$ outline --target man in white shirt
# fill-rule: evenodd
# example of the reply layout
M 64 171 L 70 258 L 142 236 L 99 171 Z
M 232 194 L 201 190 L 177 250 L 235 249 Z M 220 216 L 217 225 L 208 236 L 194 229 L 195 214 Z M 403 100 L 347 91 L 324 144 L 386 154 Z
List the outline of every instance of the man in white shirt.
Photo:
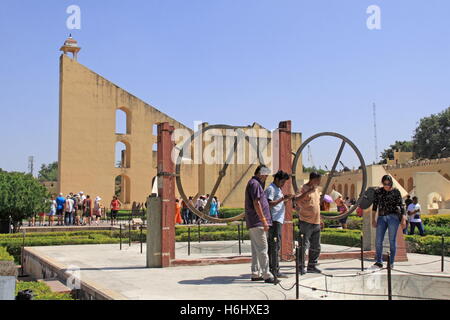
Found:
M 279 264 L 279 255 L 281 247 L 282 235 L 282 226 L 284 222 L 285 212 L 285 203 L 293 197 L 292 195 L 283 195 L 282 188 L 287 180 L 291 177 L 286 172 L 279 170 L 274 176 L 274 180 L 265 191 L 264 191 L 269 203 L 270 212 L 272 217 L 272 226 L 270 226 L 268 234 L 268 249 L 270 270 L 272 274 L 277 276 L 277 278 L 286 278 L 288 277 L 280 273 Z
M 414 235 L 415 227 L 417 226 L 419 230 L 420 235 L 424 237 L 424 230 L 421 218 L 420 219 L 421 212 L 420 214 L 421 208 L 419 203 L 418 205 L 418 199 L 415 195 L 412 199 L 412 203 L 408 205 L 407 211 L 408 213 L 410 225 L 410 235 Z

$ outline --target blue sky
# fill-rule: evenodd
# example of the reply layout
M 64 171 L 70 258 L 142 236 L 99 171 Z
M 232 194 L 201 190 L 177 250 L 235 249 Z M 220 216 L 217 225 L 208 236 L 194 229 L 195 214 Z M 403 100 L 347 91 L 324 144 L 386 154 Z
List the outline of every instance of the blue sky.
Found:
M 197 120 L 218 123 L 245 125 L 257 122 L 272 130 L 282 120 L 292 119 L 294 131 L 302 131 L 304 138 L 321 131 L 335 131 L 345 135 L 357 144 L 369 164 L 374 160 L 372 102 L 377 104 L 378 148 L 380 152 L 395 140 L 410 139 L 417 122 L 422 117 L 439 112 L 450 104 L 450 20 L 450 0 L 413 1 L 409 0 L 347 0 L 343 1 L 257 0 L 172 0 L 120 1 L 112 0 L 80 1 L 23 1 L 3 0 L 0 11 L 0 89 L 1 148 L 0 169 L 26 171 L 28 155 L 35 156 L 35 167 L 58 159 L 58 66 L 59 48 L 70 31 L 82 47 L 79 62 L 164 112 L 190 126 Z M 311 145 L 314 164 L 330 166 L 339 145 L 336 140 Z M 81 30 L 67 30 L 66 25 L 66 8 L 73 3 L 81 8 Z M 367 7 L 374 4 L 381 8 L 381 30 L 370 30 L 366 27 Z M 355 157 L 347 151 L 342 158 L 347 166 L 357 165 Z

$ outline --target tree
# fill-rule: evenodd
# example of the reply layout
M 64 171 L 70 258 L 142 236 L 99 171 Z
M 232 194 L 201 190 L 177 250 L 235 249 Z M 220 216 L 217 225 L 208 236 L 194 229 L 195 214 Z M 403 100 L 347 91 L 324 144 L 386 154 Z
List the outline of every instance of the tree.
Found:
M 429 159 L 450 157 L 450 106 L 443 111 L 437 114 L 433 114 L 430 116 L 421 119 L 413 137 L 413 150 L 415 153 L 417 158 L 427 158 Z
M 327 173 L 327 171 L 320 168 L 318 170 L 315 166 L 309 167 L 307 167 L 303 166 L 303 172 L 307 173 L 314 172 L 321 173 L 319 174 L 323 175 Z
M 395 158 L 394 157 L 394 151 L 407 152 L 412 152 L 413 150 L 413 142 L 411 141 L 395 141 L 395 143 L 390 145 L 389 148 L 385 149 L 381 154 L 381 158 L 384 159 L 379 163 L 386 163 L 386 160 Z
M 39 181 L 58 181 L 58 163 L 56 160 L 55 162 L 48 164 L 49 165 L 42 164 L 38 176 Z
M 45 187 L 35 178 L 31 174 L 27 174 L 19 172 L 8 172 L 2 171 L 0 174 L 0 222 L 9 222 L 10 216 L 15 232 L 19 229 L 21 221 L 31 217 L 40 212 L 48 212 L 50 204 L 48 203 L 49 195 Z

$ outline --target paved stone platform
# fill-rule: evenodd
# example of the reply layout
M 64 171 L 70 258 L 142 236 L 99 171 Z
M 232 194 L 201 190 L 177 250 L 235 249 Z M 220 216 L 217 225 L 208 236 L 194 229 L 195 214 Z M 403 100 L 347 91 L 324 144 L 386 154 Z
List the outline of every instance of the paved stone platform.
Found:
M 196 300 L 225 299 L 239 300 L 248 299 L 295 299 L 295 289 L 287 291 L 278 286 L 257 282 L 250 282 L 250 264 L 240 264 L 197 266 L 180 266 L 152 269 L 145 268 L 145 251 L 141 254 L 139 244 L 133 243 L 130 247 L 126 244 L 121 251 L 118 244 L 33 247 L 25 248 L 32 254 L 62 270 L 75 266 L 79 268 L 79 279 L 101 293 L 103 297 L 114 299 L 192 299 Z M 396 269 L 417 273 L 450 277 L 450 259 L 446 258 L 446 272 L 440 273 L 440 257 L 431 255 L 409 254 L 409 261 L 396 263 Z M 341 259 L 339 260 L 322 260 L 319 267 L 327 274 L 336 275 L 355 275 L 360 272 L 360 261 L 356 259 Z M 177 243 L 176 258 L 197 258 L 228 257 L 236 254 L 214 252 L 194 253 L 187 257 L 187 243 Z M 289 288 L 295 283 L 295 271 L 294 262 L 281 262 L 282 273 L 288 274 L 289 278 L 281 280 L 283 287 Z M 300 283 L 312 283 L 311 279 L 317 278 L 317 283 L 323 284 L 325 276 L 318 274 L 307 274 L 302 276 Z M 300 287 L 300 299 L 322 299 L 310 289 Z M 356 249 L 341 246 L 323 245 L 323 252 L 351 251 Z M 220 246 L 234 248 L 238 241 L 218 241 L 208 243 L 215 248 Z M 366 268 L 373 264 L 373 260 L 366 260 L 365 264 Z M 248 249 L 249 242 L 245 241 L 242 248 Z M 208 242 L 203 242 L 199 245 L 207 246 Z M 250 256 L 248 252 L 241 256 Z

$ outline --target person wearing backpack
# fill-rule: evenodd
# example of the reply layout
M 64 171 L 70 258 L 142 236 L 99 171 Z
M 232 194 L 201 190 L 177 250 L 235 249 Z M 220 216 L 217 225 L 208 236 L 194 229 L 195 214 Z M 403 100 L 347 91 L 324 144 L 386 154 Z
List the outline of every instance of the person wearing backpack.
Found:
M 374 200 L 372 206 L 372 225 L 376 230 L 376 261 L 374 267 L 383 268 L 383 262 L 382 258 L 383 248 L 383 242 L 386 230 L 388 230 L 390 249 L 390 264 L 392 269 L 394 265 L 397 244 L 396 239 L 399 226 L 400 224 L 403 230 L 406 225 L 406 215 L 400 191 L 396 188 L 393 187 L 393 178 L 387 174 L 382 177 L 382 182 L 383 186 L 375 190 Z

